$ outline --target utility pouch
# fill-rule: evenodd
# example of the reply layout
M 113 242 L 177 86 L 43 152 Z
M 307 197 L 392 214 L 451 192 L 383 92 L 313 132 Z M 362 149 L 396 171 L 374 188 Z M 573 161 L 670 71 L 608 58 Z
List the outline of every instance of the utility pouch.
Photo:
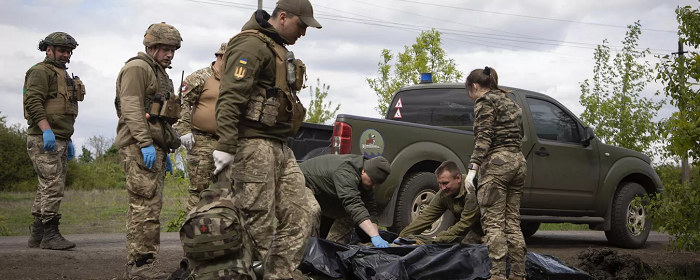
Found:
M 293 113 L 292 117 L 293 133 L 295 136 L 298 131 L 306 115 L 306 110 L 301 102 L 290 101 L 293 102 Z
M 80 80 L 78 76 L 74 76 L 73 78 L 74 92 L 75 100 L 80 102 L 84 101 L 84 98 L 86 94 L 84 83 Z
M 263 124 L 270 127 L 276 124 L 279 108 L 280 107 L 279 94 L 280 90 L 277 88 L 271 88 L 266 90 L 266 98 L 263 106 L 262 115 L 260 121 Z
M 246 119 L 257 122 L 260 122 L 262 114 L 264 102 L 265 102 L 264 89 L 260 88 L 255 88 L 252 95 L 247 104 L 247 108 L 245 116 Z
M 156 93 L 153 97 L 149 104 L 148 112 L 150 116 L 150 118 L 154 120 L 159 116 L 163 106 L 163 95 L 159 93 Z
M 164 120 L 170 124 L 174 124 L 178 119 L 180 114 L 181 108 L 180 104 L 179 99 L 174 98 L 171 94 L 170 97 L 163 102 L 159 116 Z
M 291 86 L 294 91 L 299 91 L 306 87 L 305 83 L 307 79 L 306 72 L 306 67 L 304 63 L 300 60 L 296 58 L 295 65 L 295 78 L 294 83 L 289 85 Z
M 166 148 L 170 150 L 170 152 L 175 152 L 181 145 L 181 140 L 179 136 L 175 130 L 173 129 L 171 125 L 167 124 L 162 124 L 164 132 L 165 132 L 165 137 L 164 139 Z

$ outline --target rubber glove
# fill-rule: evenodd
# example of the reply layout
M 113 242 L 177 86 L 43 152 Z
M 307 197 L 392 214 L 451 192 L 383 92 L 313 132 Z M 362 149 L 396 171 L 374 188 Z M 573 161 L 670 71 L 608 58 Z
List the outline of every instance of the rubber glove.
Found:
M 166 154 L 166 167 L 165 171 L 170 173 L 170 175 L 173 175 L 172 163 L 170 158 L 168 154 Z
M 192 133 L 188 133 L 180 137 L 182 144 L 187 150 L 191 150 L 194 145 L 195 141 L 195 139 Z
M 227 166 L 233 163 L 234 157 L 234 155 L 226 152 L 216 150 L 213 152 L 213 156 L 215 165 L 215 170 L 212 174 L 216 175 L 220 172 Z
M 156 152 L 154 147 L 152 144 L 148 146 L 141 148 L 142 156 L 143 154 L 144 163 L 148 169 L 152 169 L 156 159 Z
M 43 131 L 43 139 L 44 145 L 43 147 L 45 151 L 53 151 L 55 147 L 56 143 L 55 136 L 51 129 L 48 129 Z
M 474 183 L 474 179 L 476 176 L 477 170 L 469 170 L 469 171 L 465 179 L 465 183 L 464 185 L 466 189 L 467 194 L 470 194 L 476 190 Z
M 67 160 L 69 161 L 73 159 L 75 155 L 75 152 L 74 147 L 71 140 L 67 144 Z
M 389 247 L 389 243 L 383 239 L 382 238 L 380 235 L 376 235 L 376 236 L 371 237 L 372 245 L 373 243 L 374 247 L 381 248 L 387 248 Z

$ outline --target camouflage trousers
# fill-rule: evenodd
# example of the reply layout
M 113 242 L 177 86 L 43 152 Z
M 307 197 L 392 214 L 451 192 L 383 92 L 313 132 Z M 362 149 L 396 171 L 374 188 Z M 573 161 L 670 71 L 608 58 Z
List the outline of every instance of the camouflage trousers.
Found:
M 471 244 L 482 244 L 484 237 L 479 233 L 473 230 L 471 230 L 466 236 L 450 235 L 438 236 L 434 238 L 429 237 L 424 235 L 411 235 L 407 237 L 410 239 L 418 240 L 424 244 L 452 244 L 456 243 Z
M 254 256 L 263 261 L 264 279 L 291 279 L 294 271 L 301 262 L 313 227 L 320 218 L 314 213 L 320 213 L 320 207 L 314 198 L 312 191 L 305 187 L 305 180 L 291 149 L 281 142 L 274 140 L 253 138 L 255 139 L 241 139 L 229 175 L 234 182 L 236 202 L 244 214 L 246 226 L 254 238 L 255 244 Z M 278 222 L 275 228 L 272 220 L 276 217 Z
M 192 208 L 194 208 L 200 199 L 200 193 L 209 186 L 211 181 L 210 177 L 215 168 L 213 158 L 213 152 L 216 145 L 217 141 L 209 137 L 201 135 L 194 135 L 195 140 L 194 147 L 187 153 L 188 171 L 190 181 L 190 185 L 188 191 L 188 198 L 187 202 L 186 213 L 189 213 Z
M 328 227 L 328 233 L 325 240 L 327 240 L 342 244 L 349 244 L 352 233 L 357 229 L 355 224 L 350 216 L 344 216 L 336 219 L 325 217 L 321 217 L 321 225 L 320 223 L 321 232 L 325 232 Z
M 148 255 L 156 256 L 160 243 L 160 214 L 162 206 L 162 198 L 165 174 L 165 151 L 158 146 L 154 145 L 156 152 L 156 162 L 150 170 L 145 166 L 141 149 L 136 143 L 119 149 L 119 153 L 126 178 L 126 188 L 128 192 L 129 204 L 126 221 L 126 241 L 127 263 L 132 263 Z
M 521 152 L 517 153 L 502 151 L 493 153 L 487 156 L 479 171 L 477 198 L 480 207 L 482 227 L 483 227 L 492 265 L 491 274 L 496 275 L 506 275 L 506 256 L 510 256 L 511 262 L 511 273 L 522 277 L 526 276 L 525 264 L 526 246 L 520 227 L 520 215 L 519 211 L 526 175 L 526 162 Z
M 34 169 L 38 177 L 38 186 L 34 202 L 31 209 L 32 215 L 42 218 L 43 222 L 46 222 L 58 215 L 60 204 L 63 198 L 67 171 L 67 140 L 56 139 L 56 144 L 54 150 L 50 152 L 43 149 L 44 144 L 42 135 L 27 135 L 27 151 L 29 156 L 32 161 Z

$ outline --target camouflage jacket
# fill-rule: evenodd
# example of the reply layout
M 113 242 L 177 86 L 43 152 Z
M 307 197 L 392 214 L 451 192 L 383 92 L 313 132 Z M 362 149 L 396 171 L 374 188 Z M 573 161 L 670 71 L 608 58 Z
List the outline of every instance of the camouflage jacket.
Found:
M 181 87 L 182 97 L 181 112 L 179 120 L 172 126 L 175 128 L 179 135 L 183 135 L 191 133 L 191 117 L 192 109 L 195 108 L 204 89 L 204 85 L 209 78 L 217 72 L 214 68 L 214 62 L 212 62 L 210 66 L 197 70 L 186 77 Z
M 476 99 L 474 108 L 475 114 L 474 130 L 475 134 L 475 147 L 470 162 L 481 165 L 485 158 L 490 154 L 497 151 L 504 151 L 521 152 L 521 143 L 522 111 L 520 107 L 502 91 L 498 90 L 490 90 L 477 99 Z
M 63 139 L 70 139 L 74 131 L 75 115 L 47 115 L 44 106 L 44 102 L 49 98 L 56 98 L 58 89 L 57 75 L 44 64 L 50 64 L 59 69 L 66 69 L 64 64 L 59 63 L 49 58 L 45 58 L 44 62 L 36 64 L 26 72 L 24 90 L 24 100 L 23 105 L 28 115 L 28 124 L 27 135 L 42 135 L 42 131 L 38 125 L 39 121 L 46 119 L 56 137 Z

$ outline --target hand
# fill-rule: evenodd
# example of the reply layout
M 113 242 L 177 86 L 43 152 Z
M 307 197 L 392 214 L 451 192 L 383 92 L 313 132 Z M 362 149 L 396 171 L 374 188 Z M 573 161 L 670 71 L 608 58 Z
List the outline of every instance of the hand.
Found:
M 153 166 L 156 160 L 156 152 L 154 147 L 152 143 L 151 145 L 141 148 L 142 156 L 143 154 L 144 163 L 148 169 L 152 169 Z
M 74 147 L 71 140 L 67 144 L 67 160 L 69 161 L 73 159 L 75 155 L 75 152 Z
M 56 143 L 55 136 L 51 129 L 47 129 L 43 131 L 43 139 L 44 145 L 43 147 L 45 151 L 53 151 L 55 147 Z
M 216 175 L 224 169 L 224 168 L 232 163 L 234 159 L 234 155 L 226 152 L 216 150 L 213 152 L 213 156 L 215 165 L 215 169 L 213 173 L 215 175 Z
M 371 237 L 372 245 L 373 243 L 374 247 L 381 248 L 387 248 L 389 247 L 389 243 L 383 239 L 382 239 L 380 235 L 376 235 L 376 236 Z
M 477 171 L 475 170 L 469 170 L 469 171 L 465 179 L 465 183 L 464 185 L 466 189 L 467 194 L 470 194 L 476 190 L 474 183 L 474 179 L 476 176 Z
M 194 145 L 195 141 L 195 139 L 192 133 L 188 133 L 180 137 L 182 144 L 187 150 L 191 150 Z
M 173 175 L 172 163 L 170 158 L 168 154 L 166 154 L 166 169 L 165 167 L 166 172 L 170 172 L 170 175 Z

